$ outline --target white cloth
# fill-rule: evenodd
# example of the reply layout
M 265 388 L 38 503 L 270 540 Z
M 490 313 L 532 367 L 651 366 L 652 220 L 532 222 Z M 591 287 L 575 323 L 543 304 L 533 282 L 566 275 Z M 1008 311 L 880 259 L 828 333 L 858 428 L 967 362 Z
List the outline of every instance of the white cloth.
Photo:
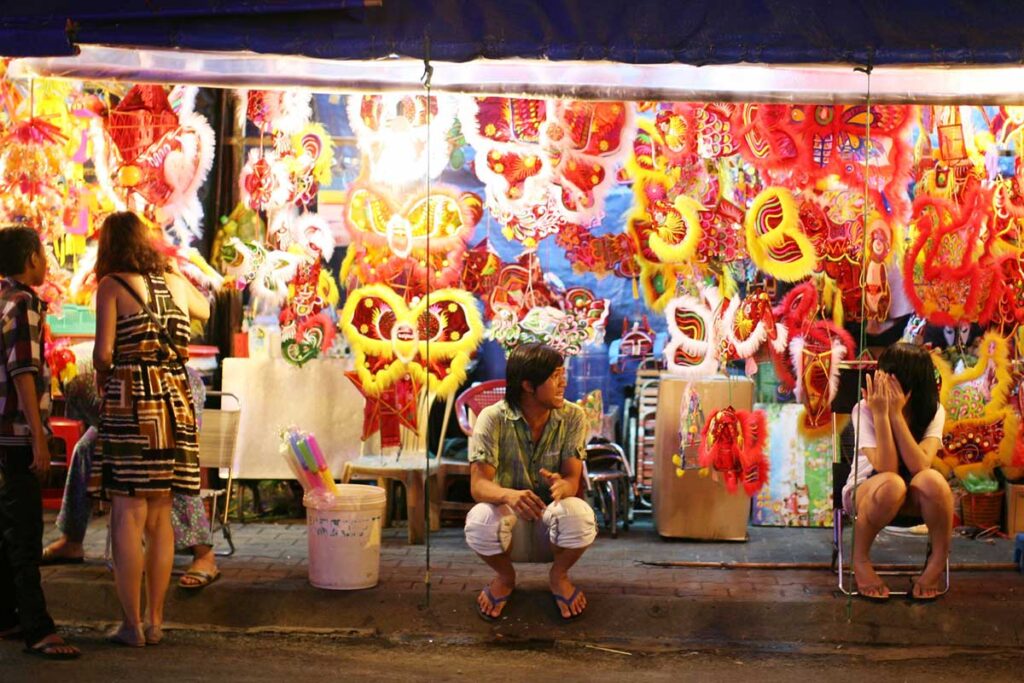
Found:
M 293 479 L 294 475 L 281 454 L 281 431 L 293 425 L 314 434 L 334 476 L 341 476 L 345 463 L 360 457 L 364 399 L 344 373 L 352 368 L 351 361 L 338 359 L 313 359 L 300 368 L 282 359 L 227 358 L 223 363 L 223 391 L 235 394 L 239 399 L 241 410 L 234 453 L 234 477 L 248 479 Z
M 877 448 L 877 439 L 871 411 L 862 399 L 854 408 L 851 414 L 851 422 L 856 434 L 859 429 L 857 462 L 851 471 L 843 490 L 843 505 L 845 510 L 852 512 L 852 495 L 854 488 L 870 477 L 875 471 L 863 449 L 870 448 Z M 921 441 L 930 437 L 942 439 L 946 413 L 944 407 L 938 403 L 935 415 L 927 427 Z
M 545 527 L 551 544 L 560 548 L 569 549 L 585 548 L 592 545 L 598 533 L 594 511 L 584 500 L 574 497 L 550 503 L 547 507 L 539 523 Z M 519 520 L 516 514 L 506 505 L 478 503 L 467 514 L 465 528 L 467 545 L 476 553 L 483 556 L 491 556 L 508 552 L 511 546 L 513 529 Z

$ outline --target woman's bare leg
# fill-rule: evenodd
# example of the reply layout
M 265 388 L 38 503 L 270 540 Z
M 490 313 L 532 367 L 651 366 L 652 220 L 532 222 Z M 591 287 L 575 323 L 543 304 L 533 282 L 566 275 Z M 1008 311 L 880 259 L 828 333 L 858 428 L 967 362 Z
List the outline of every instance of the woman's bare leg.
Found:
M 174 539 L 170 516 L 171 510 L 171 499 L 169 495 L 148 498 L 149 508 L 145 523 L 147 544 L 146 551 L 146 572 L 148 623 L 159 627 L 163 622 L 164 603 L 170 580 L 174 555 Z
M 889 589 L 875 571 L 870 560 L 870 549 L 879 531 L 883 528 L 896 516 L 906 499 L 907 489 L 905 482 L 895 473 L 876 473 L 861 484 L 856 491 L 856 504 L 858 512 L 855 524 L 854 544 L 852 560 L 853 568 L 859 592 L 870 597 L 888 597 Z
M 112 498 L 111 527 L 112 531 L 112 550 L 116 590 L 122 607 L 124 626 L 137 630 L 141 624 L 141 589 L 143 573 L 143 533 L 146 525 L 147 507 L 147 499 L 114 494 Z
M 915 596 L 928 598 L 933 597 L 939 592 L 941 578 L 949 552 L 952 535 L 953 499 L 951 490 L 947 482 L 938 471 L 929 469 L 917 473 L 910 482 L 908 494 L 912 503 L 918 507 L 928 528 L 932 551 L 927 563 L 914 588 Z

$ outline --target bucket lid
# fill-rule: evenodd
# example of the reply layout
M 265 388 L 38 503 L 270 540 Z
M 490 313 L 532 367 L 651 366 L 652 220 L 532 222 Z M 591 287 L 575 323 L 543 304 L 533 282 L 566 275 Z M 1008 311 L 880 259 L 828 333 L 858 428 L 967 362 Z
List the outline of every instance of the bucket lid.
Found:
M 337 484 L 337 495 L 321 491 L 311 491 L 303 497 L 304 507 L 322 510 L 338 510 L 353 511 L 375 509 L 383 506 L 386 501 L 386 490 L 380 487 L 371 485 Z

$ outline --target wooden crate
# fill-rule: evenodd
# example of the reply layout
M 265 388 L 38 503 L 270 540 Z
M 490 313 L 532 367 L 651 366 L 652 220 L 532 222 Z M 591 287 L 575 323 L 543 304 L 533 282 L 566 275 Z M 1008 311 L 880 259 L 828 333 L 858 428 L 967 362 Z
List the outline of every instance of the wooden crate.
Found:
M 1006 484 L 1006 528 L 1007 532 L 1011 537 L 1016 534 L 1020 533 L 1024 533 L 1024 484 Z

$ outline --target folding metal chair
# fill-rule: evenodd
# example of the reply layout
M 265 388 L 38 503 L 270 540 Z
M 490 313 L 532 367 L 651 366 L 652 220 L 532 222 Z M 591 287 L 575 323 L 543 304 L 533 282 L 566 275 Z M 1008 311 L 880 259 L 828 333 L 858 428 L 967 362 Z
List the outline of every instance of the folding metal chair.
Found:
M 220 398 L 221 408 L 203 408 L 199 433 L 199 460 L 201 469 L 210 469 L 227 470 L 227 482 L 225 487 L 216 489 L 204 488 L 199 491 L 201 500 L 212 500 L 210 519 L 210 532 L 214 533 L 217 523 L 218 501 L 221 497 L 225 498 L 223 512 L 220 520 L 221 532 L 228 545 L 228 551 L 215 551 L 215 555 L 224 557 L 233 555 L 236 549 L 234 544 L 228 517 L 231 495 L 233 491 L 233 458 L 239 423 L 241 406 L 238 397 L 231 393 L 207 390 L 206 396 Z M 108 522 L 104 556 L 107 566 L 112 569 L 112 533 Z M 225 410 L 225 399 L 233 402 L 234 406 Z
M 840 385 L 832 405 L 833 414 L 832 421 L 833 453 L 832 476 L 833 529 L 832 568 L 837 574 L 839 590 L 846 595 L 858 595 L 857 589 L 846 580 L 846 556 L 843 533 L 846 522 L 854 522 L 854 516 L 843 508 L 842 490 L 852 471 L 852 460 L 855 455 L 855 429 L 851 421 L 840 434 L 838 427 L 840 415 L 849 415 L 857 402 L 857 368 L 848 364 L 840 364 Z M 921 573 L 922 566 L 893 564 L 889 565 L 875 565 L 876 573 L 881 576 L 913 576 Z M 893 527 L 911 527 L 924 523 L 920 517 L 898 516 L 888 524 Z M 943 587 L 939 595 L 945 594 L 950 589 L 950 563 L 947 555 L 945 567 Z M 890 596 L 908 595 L 911 591 L 890 590 Z M 930 540 L 927 547 L 925 564 L 931 554 L 932 548 Z
M 208 469 L 227 470 L 227 481 L 225 487 L 216 489 L 206 488 L 201 490 L 200 497 L 204 500 L 212 500 L 210 519 L 212 533 L 217 523 L 218 502 L 220 498 L 224 497 L 223 515 L 219 521 L 222 534 L 228 545 L 228 551 L 216 551 L 217 556 L 229 556 L 234 554 L 235 550 L 228 518 L 233 487 L 234 451 L 237 438 L 241 407 L 239 398 L 232 393 L 216 391 L 207 391 L 207 398 L 220 398 L 220 408 L 204 408 L 201 418 L 199 438 L 199 458 L 201 468 Z M 233 406 L 226 407 L 224 402 L 233 403 Z
M 635 500 L 635 484 L 631 468 L 623 450 L 618 444 L 602 441 L 586 445 L 585 473 L 588 489 L 594 493 L 595 503 L 602 515 L 606 528 L 610 529 L 613 538 L 617 537 L 618 529 L 618 520 L 622 520 L 624 530 L 628 530 L 631 520 L 631 513 Z

